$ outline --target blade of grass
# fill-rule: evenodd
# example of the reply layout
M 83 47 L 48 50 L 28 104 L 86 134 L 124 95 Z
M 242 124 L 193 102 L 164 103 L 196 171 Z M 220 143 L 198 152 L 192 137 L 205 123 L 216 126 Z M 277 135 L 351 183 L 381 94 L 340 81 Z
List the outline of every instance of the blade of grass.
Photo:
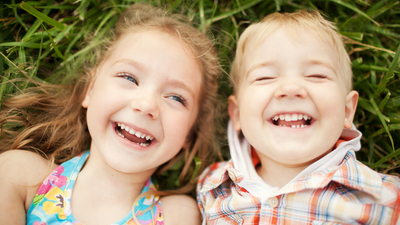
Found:
M 65 26 L 57 21 L 38 11 L 28 4 L 24 2 L 22 2 L 19 6 L 30 14 L 41 20 L 61 30 L 64 30 Z
M 394 70 L 398 65 L 400 54 L 400 44 L 397 49 L 396 53 L 390 65 L 388 70 L 383 78 L 383 79 L 381 83 L 375 93 L 374 96 L 376 96 L 380 95 L 383 90 L 385 89 L 387 84 L 390 79 L 394 77 L 393 74 L 394 74 Z
M 376 103 L 374 99 L 372 94 L 368 92 L 368 94 L 370 97 L 369 102 L 370 100 L 371 105 L 374 109 L 386 132 L 387 133 L 390 140 L 392 147 L 393 152 L 394 150 L 394 144 L 393 139 L 391 135 L 388 127 L 386 123 L 385 119 L 383 115 L 380 111 L 379 108 Z
M 374 20 L 369 16 L 365 13 L 356 7 L 348 3 L 341 0 L 330 0 L 330 1 L 343 6 L 348 8 L 352 10 L 358 14 L 364 17 L 369 20 L 375 24 L 379 26 L 379 23 Z

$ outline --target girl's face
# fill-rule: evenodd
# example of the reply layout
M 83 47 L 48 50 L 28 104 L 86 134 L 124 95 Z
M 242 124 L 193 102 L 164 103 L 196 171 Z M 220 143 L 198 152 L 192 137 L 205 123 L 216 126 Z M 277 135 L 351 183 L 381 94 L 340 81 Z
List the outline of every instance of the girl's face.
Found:
M 98 68 L 94 75 L 94 81 L 88 91 L 82 105 L 87 108 L 87 121 L 90 134 L 92 138 L 91 149 L 91 159 L 98 158 L 94 161 L 118 171 L 125 173 L 147 172 L 152 174 L 158 166 L 166 162 L 178 153 L 185 143 L 187 137 L 197 117 L 199 105 L 198 106 L 202 74 L 200 67 L 190 50 L 186 47 L 175 37 L 157 30 L 148 30 L 140 32 L 123 35 L 113 47 L 112 53 Z

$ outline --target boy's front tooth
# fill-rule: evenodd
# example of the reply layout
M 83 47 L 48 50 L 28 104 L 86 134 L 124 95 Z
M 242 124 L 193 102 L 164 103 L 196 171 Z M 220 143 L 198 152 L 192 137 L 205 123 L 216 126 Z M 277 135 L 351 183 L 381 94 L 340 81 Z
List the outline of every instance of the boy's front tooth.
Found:
M 291 117 L 292 122 L 293 121 L 297 121 L 298 119 L 298 115 L 296 114 L 292 114 Z
M 291 121 L 292 120 L 291 117 L 292 119 L 291 115 L 287 114 L 285 116 L 285 121 Z

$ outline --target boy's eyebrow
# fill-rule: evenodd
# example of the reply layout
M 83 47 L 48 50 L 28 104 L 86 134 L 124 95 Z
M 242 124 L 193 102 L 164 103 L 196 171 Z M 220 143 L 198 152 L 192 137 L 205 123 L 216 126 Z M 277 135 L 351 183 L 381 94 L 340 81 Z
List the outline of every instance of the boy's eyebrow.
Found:
M 306 63 L 312 65 L 318 65 L 326 67 L 334 72 L 336 76 L 336 71 L 332 66 L 330 63 L 322 61 L 323 60 L 312 59 L 314 60 L 310 60 Z
M 252 66 L 251 66 L 246 75 L 247 78 L 248 76 L 252 71 L 261 67 L 269 67 L 267 66 L 272 65 L 275 63 L 272 61 L 264 61 L 266 62 L 259 63 Z

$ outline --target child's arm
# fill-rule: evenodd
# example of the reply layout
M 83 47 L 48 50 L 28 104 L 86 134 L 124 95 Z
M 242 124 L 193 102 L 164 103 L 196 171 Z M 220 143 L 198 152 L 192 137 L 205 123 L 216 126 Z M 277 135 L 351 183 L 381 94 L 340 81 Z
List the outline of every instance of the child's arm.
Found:
M 197 205 L 196 201 L 190 197 L 185 195 L 172 195 L 170 196 L 166 196 L 161 198 L 161 203 L 163 214 L 164 220 L 164 224 L 169 225 L 173 224 L 174 225 L 188 225 L 186 224 L 201 225 L 201 215 Z
M 1 197 L 0 206 L 0 224 L 10 224 L 17 225 L 26 223 L 26 213 L 40 185 L 47 175 L 54 167 L 46 160 L 37 154 L 32 152 L 17 150 L 12 150 L 0 154 L 0 199 Z

